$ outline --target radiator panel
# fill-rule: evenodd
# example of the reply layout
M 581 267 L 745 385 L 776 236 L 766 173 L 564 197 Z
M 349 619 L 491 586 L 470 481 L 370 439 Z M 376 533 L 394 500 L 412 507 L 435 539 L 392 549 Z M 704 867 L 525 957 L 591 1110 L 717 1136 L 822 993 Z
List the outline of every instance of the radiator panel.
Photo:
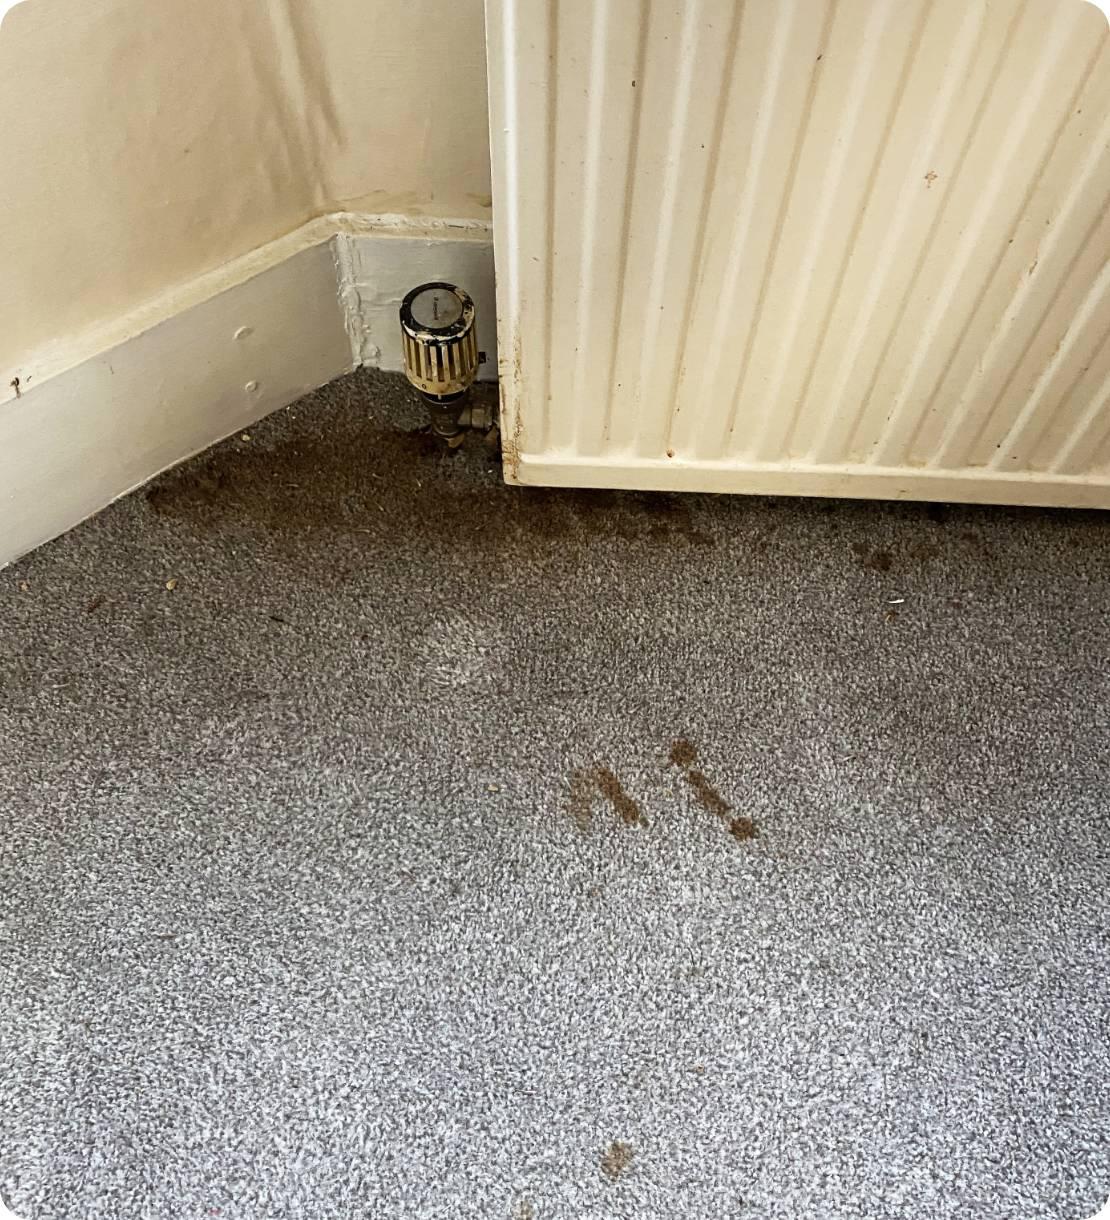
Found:
M 487 0 L 506 476 L 514 482 L 976 500 L 1110 506 L 1110 81 L 1106 17 L 1083 0 L 577 0 Z

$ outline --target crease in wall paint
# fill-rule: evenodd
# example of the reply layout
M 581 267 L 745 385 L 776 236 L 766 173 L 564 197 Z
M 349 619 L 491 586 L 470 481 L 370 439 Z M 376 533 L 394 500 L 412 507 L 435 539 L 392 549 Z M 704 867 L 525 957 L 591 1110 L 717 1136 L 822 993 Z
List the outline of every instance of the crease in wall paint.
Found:
M 276 56 L 273 69 L 251 40 L 246 39 L 260 89 L 268 99 L 295 154 L 293 158 L 327 196 L 331 196 L 327 165 L 328 145 L 339 150 L 345 146 L 335 98 L 327 68 L 328 60 L 315 29 L 299 0 L 279 0 L 266 8 Z M 0 0 L 0 25 L 11 11 L 29 0 Z M 287 87 L 291 80 L 298 80 L 300 88 L 294 90 Z
M 308 190 L 314 210 L 322 210 L 333 195 L 329 153 L 343 144 L 325 55 L 313 25 L 297 0 L 276 0 L 262 9 L 262 41 L 254 36 L 252 29 L 242 28 L 242 40 L 250 70 L 252 91 L 264 102 L 257 117 L 259 146 L 270 153 L 263 159 L 268 169 L 268 191 L 277 199 L 293 184 Z M 258 19 L 257 14 L 245 9 L 243 18 L 253 25 Z
M 270 46 L 257 45 L 245 38 L 257 89 L 266 102 L 265 119 L 270 124 L 276 120 L 277 133 L 284 146 L 285 163 L 274 168 L 270 184 L 277 195 L 292 182 L 310 185 L 314 207 L 322 209 L 333 196 L 329 153 L 344 146 L 328 69 L 328 62 L 313 23 L 300 0 L 277 0 L 264 8 L 270 36 Z

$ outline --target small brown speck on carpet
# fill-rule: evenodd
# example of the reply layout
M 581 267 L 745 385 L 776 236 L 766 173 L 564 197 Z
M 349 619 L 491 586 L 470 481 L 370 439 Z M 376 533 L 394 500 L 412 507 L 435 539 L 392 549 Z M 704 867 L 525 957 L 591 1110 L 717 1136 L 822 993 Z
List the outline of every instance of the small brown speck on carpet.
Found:
M 614 1140 L 603 1153 L 601 1159 L 601 1169 L 604 1175 L 612 1181 L 617 1181 L 630 1166 L 634 1158 L 634 1151 L 630 1145 L 622 1141 Z
M 669 756 L 671 764 L 684 769 L 697 761 L 697 750 L 691 742 L 684 738 L 678 738 L 672 745 Z
M 729 832 L 735 838 L 741 841 L 754 839 L 757 835 L 757 828 L 753 820 L 748 817 L 741 816 L 732 818 L 729 822 Z

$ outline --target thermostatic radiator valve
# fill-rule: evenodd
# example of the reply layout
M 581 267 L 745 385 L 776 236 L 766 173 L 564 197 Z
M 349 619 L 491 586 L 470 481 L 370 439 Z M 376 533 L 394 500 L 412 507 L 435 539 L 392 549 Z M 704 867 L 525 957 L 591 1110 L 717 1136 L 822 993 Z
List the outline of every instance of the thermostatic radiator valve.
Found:
M 468 427 L 491 428 L 492 419 L 477 419 L 478 409 L 468 406 L 468 396 L 485 356 L 478 351 L 475 306 L 470 296 L 457 286 L 444 282 L 431 282 L 416 287 L 404 297 L 400 312 L 406 375 L 429 408 L 433 432 L 448 441 L 460 437 Z

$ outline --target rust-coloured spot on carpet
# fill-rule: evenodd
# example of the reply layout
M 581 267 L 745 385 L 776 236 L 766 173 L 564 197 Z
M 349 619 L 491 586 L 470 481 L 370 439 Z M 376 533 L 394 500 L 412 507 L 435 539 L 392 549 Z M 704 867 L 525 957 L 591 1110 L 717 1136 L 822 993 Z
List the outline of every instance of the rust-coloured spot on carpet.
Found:
M 686 738 L 678 738 L 672 744 L 669 756 L 670 762 L 681 769 L 696 798 L 703 808 L 725 822 L 730 834 L 739 841 L 749 840 L 756 837 L 757 829 L 752 819 L 743 816 L 731 817 L 732 807 L 720 794 L 701 771 L 693 768 L 698 756 L 696 747 Z
M 647 824 L 639 805 L 624 789 L 620 781 L 613 771 L 606 766 L 597 765 L 589 769 L 578 768 L 574 771 L 571 778 L 568 808 L 571 816 L 581 833 L 587 833 L 592 825 L 592 800 L 595 790 L 609 802 L 627 826 Z
M 709 812 L 723 818 L 731 812 L 731 805 L 723 799 L 704 774 L 696 770 L 689 770 L 686 774 L 686 778 L 700 804 Z
M 613 1141 L 603 1153 L 600 1161 L 602 1172 L 612 1181 L 618 1180 L 630 1165 L 634 1157 L 634 1151 L 630 1145 L 622 1141 Z
M 698 757 L 696 747 L 688 740 L 684 738 L 678 738 L 672 745 L 669 756 L 671 764 L 684 769 L 696 762 Z
M 639 806 L 625 791 L 616 775 L 608 767 L 598 766 L 595 772 L 598 787 L 626 824 L 633 825 L 641 823 L 645 820 Z

